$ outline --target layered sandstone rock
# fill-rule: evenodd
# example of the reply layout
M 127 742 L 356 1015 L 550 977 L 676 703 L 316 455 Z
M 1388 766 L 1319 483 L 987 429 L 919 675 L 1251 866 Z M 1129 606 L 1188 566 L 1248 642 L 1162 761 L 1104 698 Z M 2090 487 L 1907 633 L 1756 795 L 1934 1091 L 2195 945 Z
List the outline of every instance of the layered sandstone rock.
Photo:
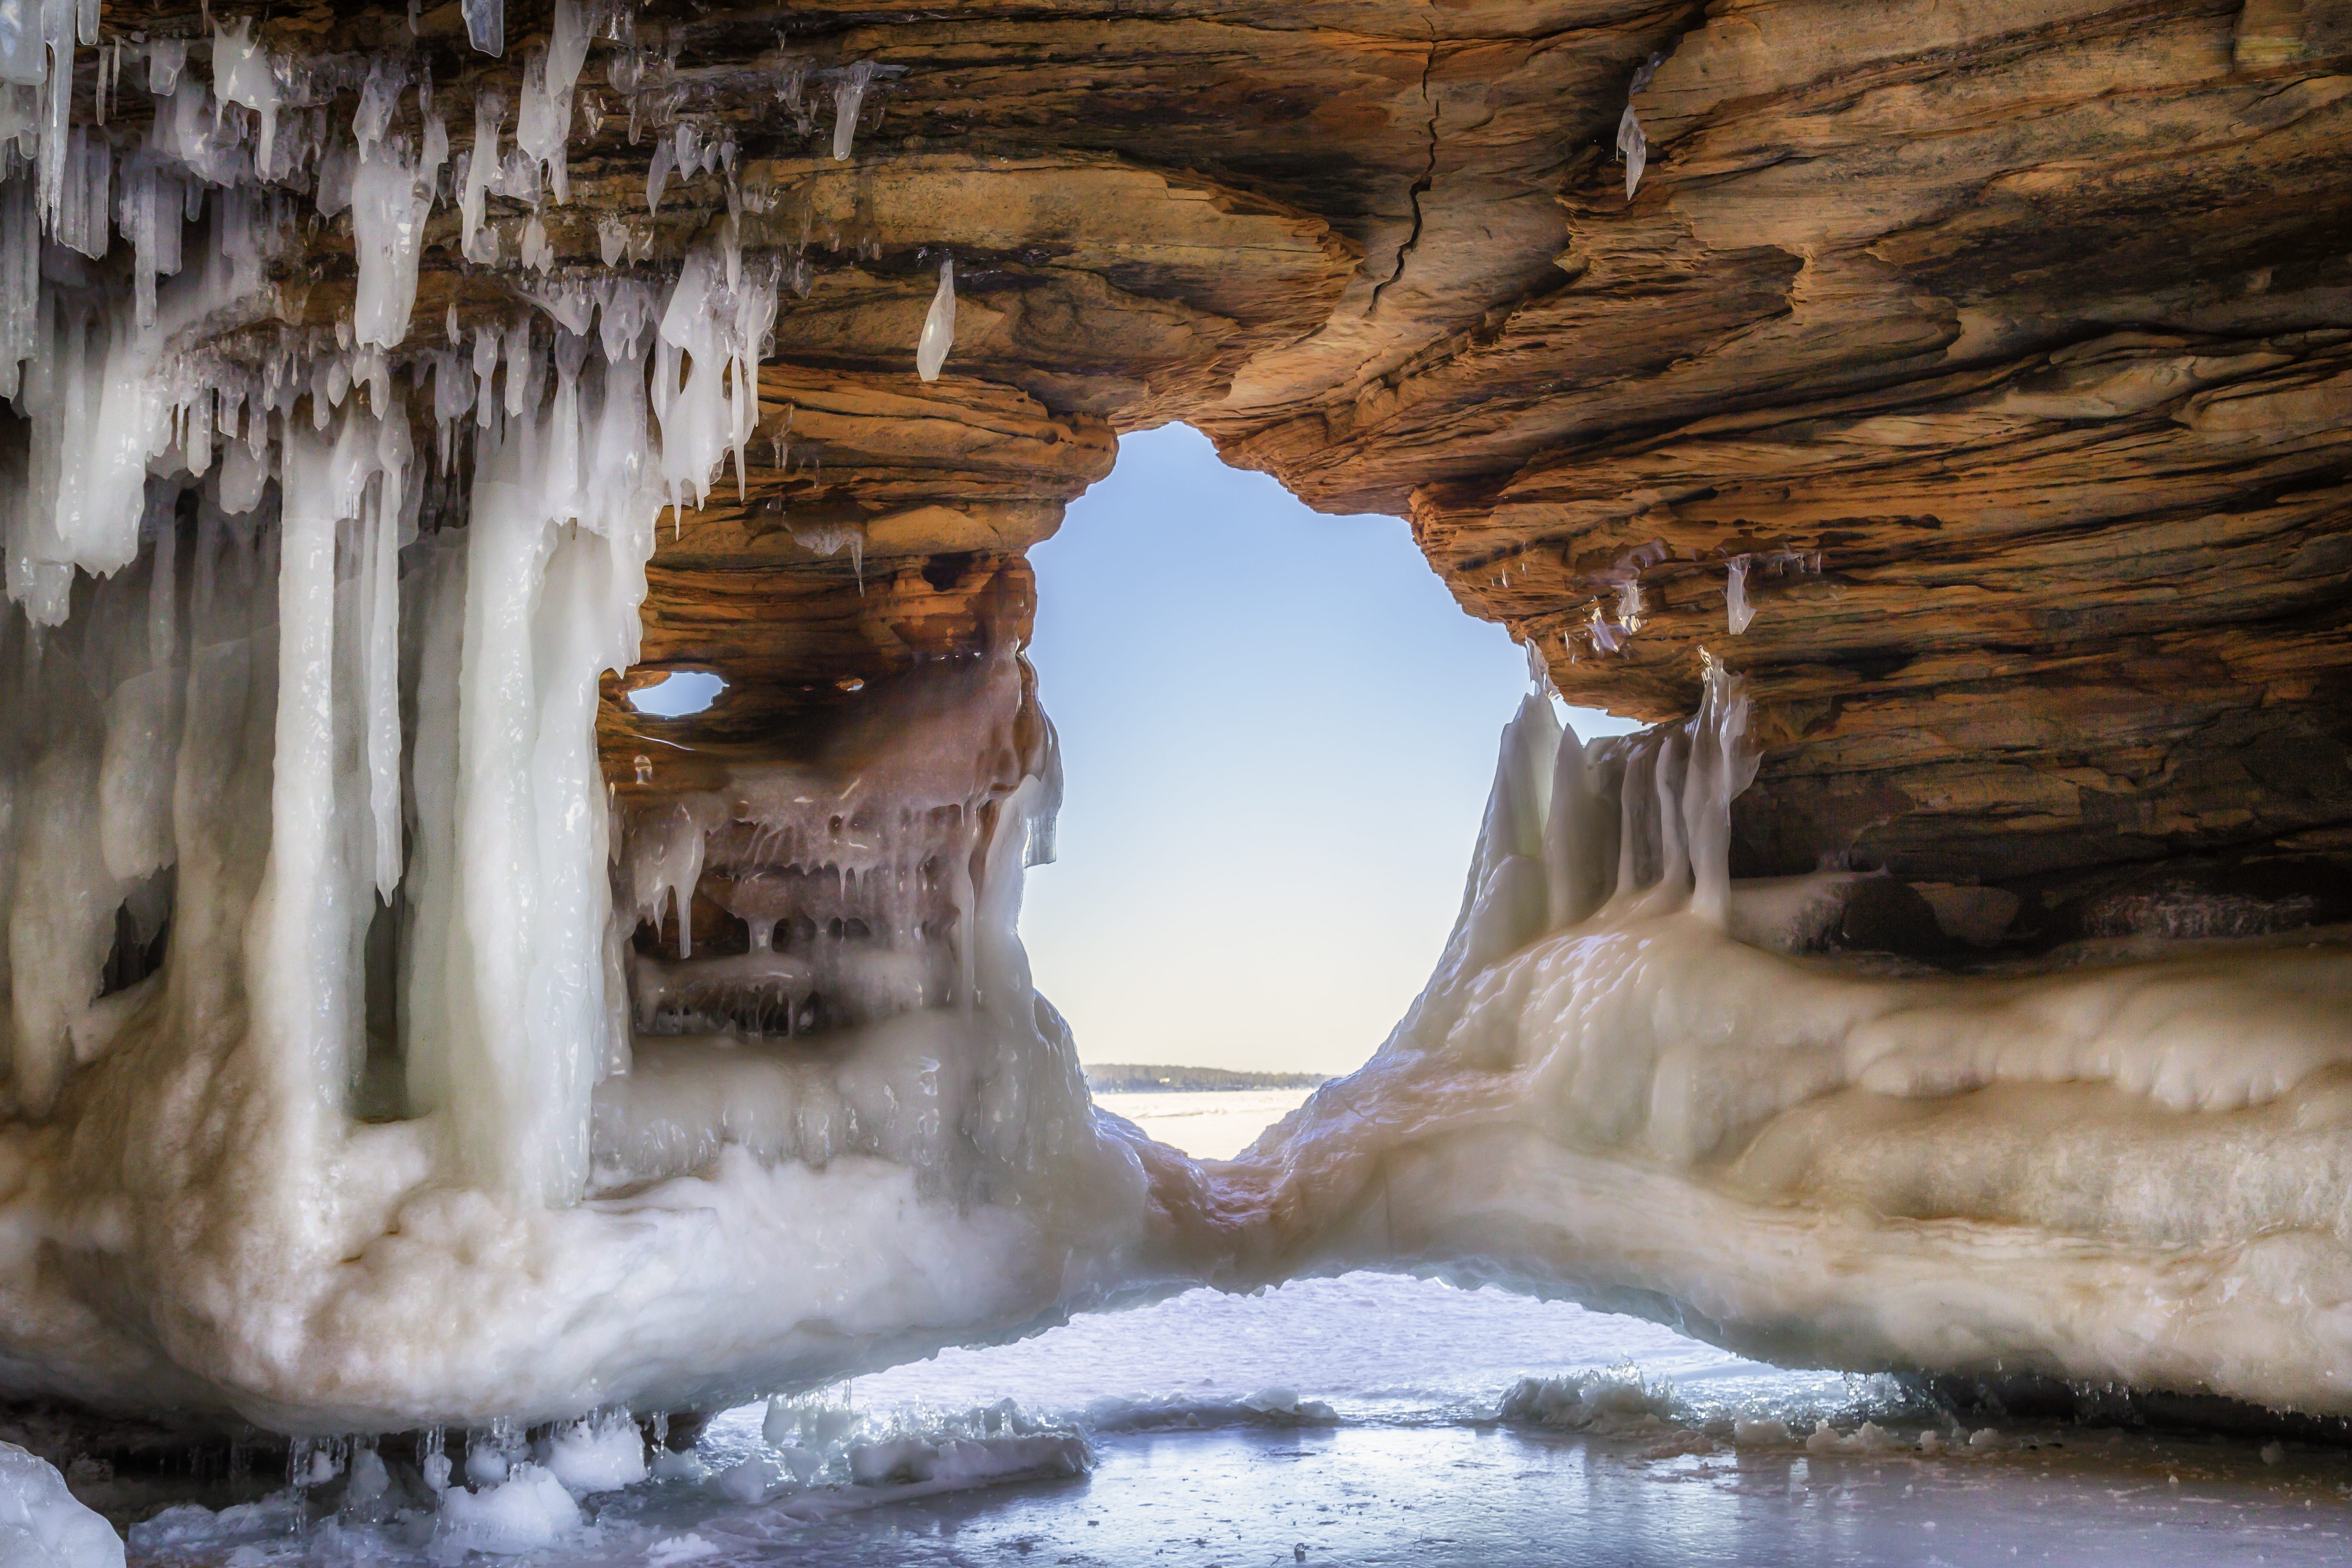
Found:
M 1779 874 L 1829 861 L 2021 895 L 2012 937 L 2131 928 L 2151 886 L 2192 887 L 2257 924 L 2335 907 L 2352 842 L 2352 694 L 2345 672 L 2352 294 L 2342 192 L 2352 16 L 2322 4 L 1942 5 L 1772 2 L 1650 9 L 1607 4 L 950 5 L 899 16 L 820 4 L 778 13 L 651 7 L 605 17 L 579 99 L 571 200 L 543 212 L 557 279 L 618 218 L 649 273 L 727 221 L 730 184 L 745 244 L 794 256 L 744 493 L 665 531 L 647 612 L 649 668 L 716 668 L 734 682 L 718 710 L 638 743 L 646 722 L 606 703 L 608 773 L 690 785 L 693 752 L 789 745 L 856 682 L 1020 628 L 1027 611 L 1018 556 L 1108 464 L 1115 431 L 1184 417 L 1322 508 L 1405 511 L 1464 605 L 1536 644 L 1569 700 L 1654 719 L 1689 708 L 1705 648 L 1749 675 L 1770 756 L 1738 815 L 1741 869 Z M 455 5 L 425 14 L 415 45 L 396 14 L 318 8 L 264 25 L 283 47 L 422 48 L 447 97 L 518 85 L 544 15 L 517 5 L 500 61 L 468 51 Z M 494 197 L 506 266 L 461 264 L 447 208 L 429 236 L 418 321 L 492 319 L 544 280 L 513 265 L 527 209 Z M 909 372 L 934 261 L 957 257 L 962 314 L 947 378 L 924 386 Z M 671 181 L 648 210 L 651 149 L 680 125 L 738 149 L 734 169 Z M 332 321 L 351 288 L 348 246 L 331 224 L 314 237 L 306 320 Z M 830 157 L 835 80 L 858 60 L 879 66 L 847 161 Z M 1648 166 L 1630 201 L 1612 142 L 1639 67 L 1662 61 L 1632 101 Z M 124 7 L 115 23 L 168 32 L 194 18 Z M 1753 621 L 1735 636 L 1726 605 L 1737 573 Z

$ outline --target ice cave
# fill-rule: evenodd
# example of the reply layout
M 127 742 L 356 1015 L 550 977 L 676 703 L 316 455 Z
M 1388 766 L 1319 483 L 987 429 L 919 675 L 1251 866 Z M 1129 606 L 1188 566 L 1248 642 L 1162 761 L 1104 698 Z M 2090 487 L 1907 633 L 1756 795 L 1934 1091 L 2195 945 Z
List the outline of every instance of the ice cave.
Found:
M 1541 1344 L 1538 1310 L 1619 1315 L 1654 1353 L 1846 1379 L 1852 1418 L 1693 1403 L 1634 1374 L 1506 1378 L 1460 1431 L 1634 1434 L 1635 1466 L 1776 1465 L 1776 1499 L 1904 1466 L 2064 1462 L 2087 1498 L 2128 1469 L 2182 1484 L 2171 1432 L 2261 1504 L 2280 1561 L 2352 1538 L 2352 7 L 2327 0 L 1990 0 L 1976 5 L 1748 0 L 1646 8 L 1596 0 L 950 0 L 910 9 L 822 0 L 469 0 L 428 6 L 0 1 L 0 1564 L 417 1559 L 926 1561 L 866 1535 L 798 1551 L 793 1530 L 1016 1479 L 1079 1485 L 1112 1429 L 970 1394 L 968 1414 L 879 1423 L 833 1393 L 1202 1300 L 1323 1302 L 1359 1275 L 1432 1280 Z M 1404 1017 L 1235 1158 L 1192 1158 L 1094 1102 L 1070 1026 L 1034 984 L 1019 926 L 1025 872 L 1053 858 L 1065 768 L 1029 655 L 1039 545 L 1136 434 L 1181 422 L 1318 511 L 1398 517 L 1461 612 L 1503 627 L 1528 659 L 1449 936 Z M 1158 1419 L 1350 1427 L 1313 1386 L 1153 1406 Z M 1063 1494 L 1034 1529 L 956 1514 L 1007 1553 L 1067 1534 L 1108 1563 L 1153 1555 Z M 1400 1562 L 1297 1525 L 1223 1559 Z M 1629 1500 L 1604 1560 L 1677 1562 Z M 1577 1561 L 1534 1503 L 1501 1561 Z M 1633 734 L 1579 734 L 1564 709 L 1639 721 Z M 2120 1421 L 2137 1458 L 2081 1458 Z

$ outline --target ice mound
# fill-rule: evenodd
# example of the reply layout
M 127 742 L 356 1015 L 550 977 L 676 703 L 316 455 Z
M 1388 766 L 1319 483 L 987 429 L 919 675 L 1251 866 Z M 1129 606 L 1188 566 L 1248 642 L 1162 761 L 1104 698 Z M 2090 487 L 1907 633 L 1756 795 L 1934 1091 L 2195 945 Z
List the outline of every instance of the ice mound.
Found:
M 583 1526 L 583 1519 L 578 1502 L 554 1473 L 533 1463 L 514 1466 L 503 1481 L 478 1489 L 453 1488 L 443 1496 L 429 1555 L 436 1563 L 455 1564 L 471 1552 L 502 1555 L 519 1554 L 551 1547 Z
M 124 1542 L 106 1520 L 74 1498 L 57 1468 L 14 1444 L 0 1443 L 0 1568 L 122 1568 L 126 1559 Z
M 543 1462 L 546 1471 L 571 1492 L 585 1494 L 620 1489 L 644 1480 L 647 1473 L 644 1437 L 635 1422 L 624 1415 L 567 1425 L 550 1436 Z
M 1651 1384 L 1631 1370 L 1574 1373 L 1564 1377 L 1523 1379 L 1505 1394 L 1496 1407 L 1496 1419 L 1612 1435 L 1629 1430 L 1654 1431 L 1666 1425 L 1679 1414 L 1673 1388 L 1665 1383 Z

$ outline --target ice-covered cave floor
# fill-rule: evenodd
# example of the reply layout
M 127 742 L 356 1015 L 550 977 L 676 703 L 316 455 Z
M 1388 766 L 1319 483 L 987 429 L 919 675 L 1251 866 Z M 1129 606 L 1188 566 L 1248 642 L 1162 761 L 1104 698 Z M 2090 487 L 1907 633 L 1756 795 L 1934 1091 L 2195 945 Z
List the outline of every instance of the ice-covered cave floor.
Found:
M 946 1352 L 834 1391 L 877 1432 L 924 1433 L 1003 1398 L 1087 1432 L 1092 1473 L 875 1502 L 855 1486 L 795 1493 L 747 1508 L 719 1495 L 709 1479 L 656 1480 L 589 1500 L 586 1523 L 543 1550 L 469 1562 L 665 1568 L 671 1564 L 1674 1564 L 2343 1563 L 2352 1552 L 2352 1449 L 2092 1422 L 2031 1420 L 1941 1410 L 1888 1381 L 1767 1367 L 1632 1318 L 1399 1276 L 1358 1273 L 1235 1297 L 1200 1289 L 1132 1311 L 1088 1316 L 1016 1345 Z M 127 1528 L 177 1500 L 261 1500 L 259 1509 L 131 1529 L 131 1562 L 263 1568 L 369 1561 L 436 1563 L 435 1552 L 331 1521 L 331 1486 L 315 1493 L 303 1529 L 276 1474 L 212 1484 L 104 1479 L 85 1467 L 78 1489 Z M 1299 1095 L 1108 1096 L 1107 1106 L 1195 1155 L 1227 1156 Z M 701 1433 L 693 1458 L 711 1475 L 766 1452 L 764 1408 L 730 1411 Z M 1524 1378 L 1549 1380 L 1551 1424 L 1497 1410 Z
M 1951 1420 L 1885 1382 L 1761 1367 L 1631 1319 L 1391 1276 L 1355 1275 L 1236 1298 L 1200 1290 L 1138 1311 L 1087 1319 L 1013 1347 L 953 1352 L 855 1383 L 847 1396 L 874 1426 L 924 1431 L 946 1412 L 1006 1396 L 1090 1425 L 1093 1473 L 857 1507 L 856 1488 L 739 1507 L 690 1479 L 656 1480 L 590 1501 L 591 1521 L 545 1550 L 472 1564 L 935 1564 L 1611 1563 L 2341 1563 L 2352 1550 L 2352 1450 L 2123 1426 L 1969 1416 L 1958 1447 L 1922 1454 L 1920 1434 L 1953 1435 Z M 436 1559 L 320 1517 L 302 1531 L 282 1503 L 244 1516 L 131 1531 L 132 1563 L 267 1565 Z M 1607 1413 L 1582 1429 L 1493 1418 L 1498 1399 L 1523 1374 L 1568 1379 L 1600 1373 Z M 127 1524 L 173 1495 L 226 1500 L 215 1488 L 94 1482 L 85 1474 L 81 1494 Z M 763 1411 L 753 1405 L 720 1417 L 701 1436 L 696 1456 L 714 1471 L 761 1448 Z M 1275 1380 L 1334 1408 L 1332 1420 L 1259 1415 L 1244 1402 Z M 1822 1452 L 1806 1442 L 1817 1422 L 1849 1444 L 1866 1419 L 1888 1435 L 1885 1447 Z M 1627 1396 L 1622 1383 L 1673 1386 L 1661 1401 Z M 1126 1397 L 1138 1392 L 1169 1406 L 1156 1416 Z

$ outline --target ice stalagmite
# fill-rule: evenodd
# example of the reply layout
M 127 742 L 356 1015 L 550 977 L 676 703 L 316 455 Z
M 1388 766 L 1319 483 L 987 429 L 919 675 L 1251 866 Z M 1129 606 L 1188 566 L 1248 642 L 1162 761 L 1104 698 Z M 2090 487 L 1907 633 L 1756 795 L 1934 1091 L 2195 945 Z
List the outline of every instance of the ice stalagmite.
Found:
M 936 382 L 950 349 L 954 336 L 956 302 L 953 258 L 944 258 L 941 263 L 937 289 L 925 318 L 917 350 L 917 366 L 919 378 L 925 382 Z

